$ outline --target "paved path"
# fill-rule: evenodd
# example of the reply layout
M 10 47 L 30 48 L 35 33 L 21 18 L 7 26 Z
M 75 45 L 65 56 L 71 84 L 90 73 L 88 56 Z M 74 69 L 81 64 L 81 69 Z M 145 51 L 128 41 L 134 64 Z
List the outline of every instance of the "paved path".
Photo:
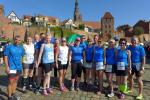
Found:
M 73 92 L 69 91 L 65 93 L 61 93 L 56 85 L 56 82 L 54 78 L 52 76 L 52 81 L 51 83 L 53 87 L 54 93 L 48 96 L 44 96 L 40 94 L 39 95 L 35 95 L 32 91 L 28 91 L 28 93 L 24 94 L 21 92 L 21 88 L 18 88 L 17 93 L 21 98 L 21 100 L 118 100 L 118 98 L 116 96 L 112 98 L 108 98 L 105 94 L 98 95 L 94 93 L 94 90 L 89 88 L 87 92 L 82 82 L 81 85 L 81 91 L 76 92 L 78 91 Z M 144 91 L 143 89 L 144 100 L 150 100 L 150 58 L 148 62 L 146 65 L 144 76 L 143 83 L 144 81 Z M 7 78 L 3 71 L 2 73 L 1 71 L 0 82 L 0 89 L 1 87 L 2 91 L 0 91 L 0 100 L 7 100 L 6 94 L 6 90 Z M 135 87 L 134 92 L 126 96 L 125 100 L 135 100 L 135 98 L 137 94 L 137 83 L 135 83 Z M 68 72 L 67 72 L 65 84 L 66 84 L 68 89 L 70 86 L 70 69 L 68 69 Z M 107 87 L 107 83 L 104 83 L 104 87 L 105 87 Z M 105 88 L 105 92 L 108 90 Z

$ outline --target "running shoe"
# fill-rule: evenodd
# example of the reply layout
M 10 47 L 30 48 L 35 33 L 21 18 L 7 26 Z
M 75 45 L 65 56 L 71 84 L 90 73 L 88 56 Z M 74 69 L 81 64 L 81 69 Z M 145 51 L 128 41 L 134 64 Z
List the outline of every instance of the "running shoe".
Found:
M 43 90 L 43 95 L 48 96 L 48 94 L 46 89 Z
M 35 88 L 34 91 L 35 94 L 39 94 L 39 89 L 37 88 Z
M 12 94 L 12 98 L 14 99 L 11 100 L 20 100 L 20 97 L 14 94 Z
M 26 86 L 25 87 L 24 85 L 22 89 L 23 93 L 27 93 Z
M 136 100 L 142 100 L 143 98 L 143 96 L 142 95 L 138 95 L 136 98 Z
M 123 92 L 124 94 L 128 94 L 134 92 L 132 90 L 128 90 Z
M 52 88 L 47 88 L 46 90 L 48 91 L 46 92 L 52 94 L 53 92 Z
M 112 91 L 109 95 L 108 93 L 108 97 L 111 97 L 109 98 L 114 97 L 114 93 Z
M 74 86 L 71 86 L 70 90 L 73 91 L 74 91 Z
M 8 97 L 8 100 L 14 100 L 13 97 Z
M 119 99 L 123 100 L 125 97 L 125 95 L 121 93 L 119 95 Z

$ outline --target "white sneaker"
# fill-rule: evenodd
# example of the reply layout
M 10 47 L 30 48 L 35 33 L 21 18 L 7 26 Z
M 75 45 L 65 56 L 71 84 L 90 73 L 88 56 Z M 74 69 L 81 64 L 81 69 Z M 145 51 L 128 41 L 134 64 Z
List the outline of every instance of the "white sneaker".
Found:
M 114 93 L 113 92 L 109 94 L 108 93 L 108 97 L 111 97 L 109 98 L 114 97 Z
M 75 90 L 73 86 L 72 85 L 70 90 L 73 91 Z

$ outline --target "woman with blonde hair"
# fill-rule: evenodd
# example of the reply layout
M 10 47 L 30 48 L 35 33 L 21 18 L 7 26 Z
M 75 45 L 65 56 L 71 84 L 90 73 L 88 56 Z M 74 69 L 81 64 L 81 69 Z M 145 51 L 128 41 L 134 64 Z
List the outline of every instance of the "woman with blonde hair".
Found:
M 27 42 L 24 43 L 23 46 L 25 53 L 25 54 L 23 58 L 23 76 L 22 80 L 23 90 L 25 92 L 27 87 L 27 83 L 29 83 L 29 88 L 32 88 L 33 82 L 33 71 L 34 67 L 33 67 L 35 60 L 35 56 L 34 58 L 35 51 L 34 44 L 32 42 L 32 37 L 28 36 L 30 37 L 27 37 Z
M 53 93 L 53 92 L 50 86 L 50 78 L 53 65 L 54 61 L 54 47 L 52 43 L 50 43 L 51 36 L 49 35 L 47 35 L 46 38 L 46 42 L 41 45 L 40 51 L 38 59 L 37 66 L 37 68 L 40 63 L 42 60 L 43 69 L 45 74 L 44 74 L 43 89 L 43 95 L 48 96 L 48 93 Z
M 102 45 L 102 41 L 99 37 L 98 41 L 98 45 L 94 47 L 94 55 L 93 59 L 94 63 L 94 66 L 96 70 L 96 75 L 98 79 L 99 83 L 97 94 L 101 94 L 103 87 L 103 78 L 104 66 L 104 62 L 103 64 L 104 60 L 104 49 Z

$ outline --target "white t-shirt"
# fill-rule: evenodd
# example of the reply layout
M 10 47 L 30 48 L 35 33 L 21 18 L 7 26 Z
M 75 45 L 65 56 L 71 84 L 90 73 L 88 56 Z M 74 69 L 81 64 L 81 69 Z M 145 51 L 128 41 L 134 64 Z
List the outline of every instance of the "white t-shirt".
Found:
M 58 59 L 59 62 L 60 60 L 61 64 L 67 64 L 68 58 L 68 50 L 69 50 L 68 46 L 59 46 L 59 50 Z
M 30 64 L 32 64 L 34 61 L 34 55 L 35 51 L 34 44 L 33 43 L 29 45 L 25 44 L 23 45 L 25 52 L 25 54 L 23 58 L 23 63 Z

